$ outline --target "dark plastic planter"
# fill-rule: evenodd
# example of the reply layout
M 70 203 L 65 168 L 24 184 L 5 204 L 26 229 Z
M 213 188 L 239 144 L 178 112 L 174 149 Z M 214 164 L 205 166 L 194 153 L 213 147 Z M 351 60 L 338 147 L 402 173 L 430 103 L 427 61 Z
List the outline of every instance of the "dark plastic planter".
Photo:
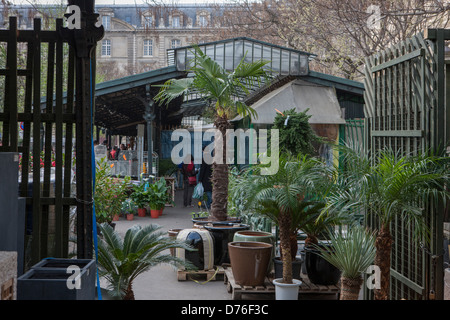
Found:
M 301 279 L 301 275 L 300 274 L 302 266 L 303 261 L 299 258 L 296 258 L 292 263 L 292 275 L 293 279 Z M 276 257 L 273 259 L 274 265 L 274 271 L 275 277 L 273 278 L 283 278 L 283 263 L 280 257 Z
M 237 217 L 228 217 L 228 220 L 224 221 L 214 221 L 209 217 L 194 217 L 192 220 L 193 224 L 203 226 L 207 224 L 224 224 L 226 225 L 232 223 L 240 223 L 242 222 L 241 218 Z
M 227 224 L 221 223 L 205 224 L 203 227 L 210 232 L 214 240 L 214 265 L 220 266 L 226 263 L 230 263 L 230 260 L 228 250 L 228 243 L 233 242 L 235 232 L 242 230 L 248 230 L 250 225 L 229 223 Z
M 322 285 L 333 285 L 337 284 L 339 280 L 341 275 L 341 271 L 320 256 L 318 250 L 311 248 L 305 247 L 305 264 L 307 273 L 310 281 L 315 284 Z
M 96 282 L 96 266 L 94 260 L 86 259 L 45 259 L 36 264 L 26 273 L 17 279 L 17 300 L 95 300 L 96 292 L 95 284 Z M 78 276 L 80 280 L 80 288 L 69 288 L 68 283 L 73 283 L 75 275 L 73 272 L 68 271 L 68 267 L 73 265 L 78 266 L 80 270 Z

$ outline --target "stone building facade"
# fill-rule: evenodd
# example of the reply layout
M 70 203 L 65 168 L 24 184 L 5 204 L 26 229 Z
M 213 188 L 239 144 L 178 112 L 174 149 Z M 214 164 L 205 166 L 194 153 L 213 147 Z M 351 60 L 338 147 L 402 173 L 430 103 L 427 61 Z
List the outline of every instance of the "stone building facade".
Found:
M 100 15 L 100 19 L 105 29 L 105 35 L 98 45 L 97 50 L 97 61 L 98 71 L 104 74 L 106 80 L 157 69 L 167 66 L 168 62 L 168 49 L 216 40 L 214 29 L 220 28 L 214 18 L 218 11 L 216 7 L 208 7 L 197 5 L 179 5 L 175 7 L 126 6 L 97 6 L 97 11 Z

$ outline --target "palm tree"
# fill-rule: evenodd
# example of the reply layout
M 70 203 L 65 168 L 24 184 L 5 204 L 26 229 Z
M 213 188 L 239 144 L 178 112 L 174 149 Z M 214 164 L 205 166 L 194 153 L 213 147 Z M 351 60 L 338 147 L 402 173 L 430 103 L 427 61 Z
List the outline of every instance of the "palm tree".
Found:
M 360 225 L 349 226 L 349 231 L 345 234 L 341 232 L 337 233 L 333 232 L 329 232 L 329 237 L 331 246 L 324 247 L 313 245 L 319 252 L 319 255 L 337 268 L 342 271 L 341 278 L 341 291 L 340 300 L 357 300 L 363 281 L 362 275 L 373 262 L 376 254 L 375 247 L 375 232 L 366 230 Z
M 110 295 L 127 300 L 134 300 L 134 293 L 132 288 L 133 282 L 138 276 L 144 272 L 148 271 L 151 267 L 164 263 L 170 264 L 174 266 L 183 266 L 192 269 L 196 268 L 189 262 L 162 252 L 171 248 L 183 248 L 189 250 L 193 250 L 190 246 L 183 242 L 171 237 L 166 236 L 164 232 L 159 231 L 161 227 L 157 225 L 142 226 L 136 225 L 128 229 L 123 239 L 109 224 L 104 223 L 99 226 L 101 234 L 98 245 L 98 263 L 99 275 L 108 281 Z
M 392 237 L 390 229 L 391 222 L 398 218 L 415 227 L 415 239 L 422 239 L 429 242 L 429 230 L 423 217 L 424 209 L 431 200 L 447 199 L 449 195 L 444 188 L 449 179 L 449 173 L 444 162 L 449 159 L 430 155 L 406 156 L 400 156 L 389 150 L 383 150 L 371 157 L 366 153 L 345 148 L 346 162 L 351 169 L 345 172 L 341 181 L 341 187 L 336 189 L 328 198 L 327 210 L 350 210 L 363 211 L 368 215 L 375 215 L 378 222 L 378 230 L 375 244 L 376 248 L 375 264 L 380 268 L 380 274 L 381 288 L 375 290 L 375 300 L 387 300 L 389 295 Z
M 262 165 L 252 168 L 255 174 L 246 176 L 246 183 L 241 185 L 242 191 L 246 197 L 245 209 L 263 214 L 274 220 L 278 224 L 280 232 L 280 248 L 283 265 L 283 283 L 292 283 L 292 257 L 295 256 L 295 252 L 291 252 L 291 243 L 295 231 L 301 223 L 300 221 L 309 222 L 311 216 L 318 212 L 320 206 L 320 202 L 305 200 L 305 196 L 314 194 L 318 198 L 328 190 L 331 181 L 329 169 L 325 164 L 318 159 L 299 155 L 297 158 L 287 157 L 281 154 L 279 162 L 279 171 L 272 175 L 262 175 L 256 174 Z M 301 217 L 295 213 L 304 212 L 305 216 Z
M 155 101 L 169 103 L 174 99 L 182 96 L 186 96 L 192 93 L 197 93 L 207 101 L 211 102 L 215 117 L 214 125 L 220 132 L 223 138 L 223 158 L 221 163 L 213 162 L 212 182 L 214 187 L 212 196 L 211 215 L 216 219 L 220 221 L 227 221 L 228 169 L 228 165 L 226 161 L 226 130 L 230 128 L 229 120 L 235 115 L 250 116 L 256 116 L 256 112 L 253 109 L 236 98 L 243 93 L 248 95 L 250 86 L 260 85 L 264 79 L 267 79 L 267 74 L 263 67 L 268 63 L 264 61 L 258 61 L 251 63 L 245 62 L 245 56 L 233 71 L 229 72 L 208 56 L 198 47 L 194 47 L 194 52 L 193 65 L 188 72 L 193 73 L 193 77 L 180 79 L 171 79 L 164 84 L 155 98 Z

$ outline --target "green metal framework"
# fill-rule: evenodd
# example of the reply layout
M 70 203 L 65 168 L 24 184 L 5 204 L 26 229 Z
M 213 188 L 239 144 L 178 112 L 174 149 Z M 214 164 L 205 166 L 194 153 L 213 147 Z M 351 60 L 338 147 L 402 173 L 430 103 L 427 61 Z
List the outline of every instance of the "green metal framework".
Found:
M 450 138 L 449 127 L 449 103 L 445 101 L 445 96 L 449 93 L 448 84 L 446 94 L 445 73 L 450 74 L 445 64 L 445 40 L 450 40 L 450 30 L 432 29 L 420 34 L 367 58 L 365 72 L 365 110 L 367 129 L 364 146 L 371 152 L 385 148 L 391 148 L 405 154 L 414 154 L 430 150 L 443 151 Z M 393 239 L 391 266 L 391 299 L 443 299 L 443 260 L 442 256 L 443 234 L 443 208 L 428 207 L 425 213 L 425 218 L 432 235 L 431 243 L 425 247 L 413 240 L 414 225 L 406 225 L 404 221 L 395 220 L 391 227 Z M 371 227 L 376 227 L 377 221 L 372 219 L 365 222 Z M 365 296 L 371 298 L 372 292 L 366 289 Z

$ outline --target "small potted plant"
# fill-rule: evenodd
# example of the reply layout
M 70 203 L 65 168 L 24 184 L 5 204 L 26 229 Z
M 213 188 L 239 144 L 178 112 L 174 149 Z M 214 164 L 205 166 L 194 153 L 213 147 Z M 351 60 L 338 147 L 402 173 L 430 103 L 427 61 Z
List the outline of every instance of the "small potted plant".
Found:
M 136 210 L 136 206 L 132 200 L 130 199 L 126 199 L 126 200 L 122 202 L 122 212 L 126 215 L 126 219 L 130 221 L 134 219 L 134 217 Z
M 102 222 L 112 223 L 114 217 L 120 215 L 122 203 L 127 197 L 127 193 L 130 183 L 131 177 L 126 177 L 123 179 L 116 179 L 111 176 L 111 170 L 107 163 L 106 158 L 103 158 L 97 162 L 96 173 L 96 180 L 94 192 L 94 201 L 96 213 L 96 219 L 98 223 L 104 223 Z
M 133 191 L 131 194 L 131 198 L 138 208 L 137 211 L 139 217 L 145 217 L 146 215 L 146 206 L 148 205 L 149 199 L 149 193 L 145 190 L 145 186 L 144 184 L 140 184 L 135 186 L 134 185 Z

